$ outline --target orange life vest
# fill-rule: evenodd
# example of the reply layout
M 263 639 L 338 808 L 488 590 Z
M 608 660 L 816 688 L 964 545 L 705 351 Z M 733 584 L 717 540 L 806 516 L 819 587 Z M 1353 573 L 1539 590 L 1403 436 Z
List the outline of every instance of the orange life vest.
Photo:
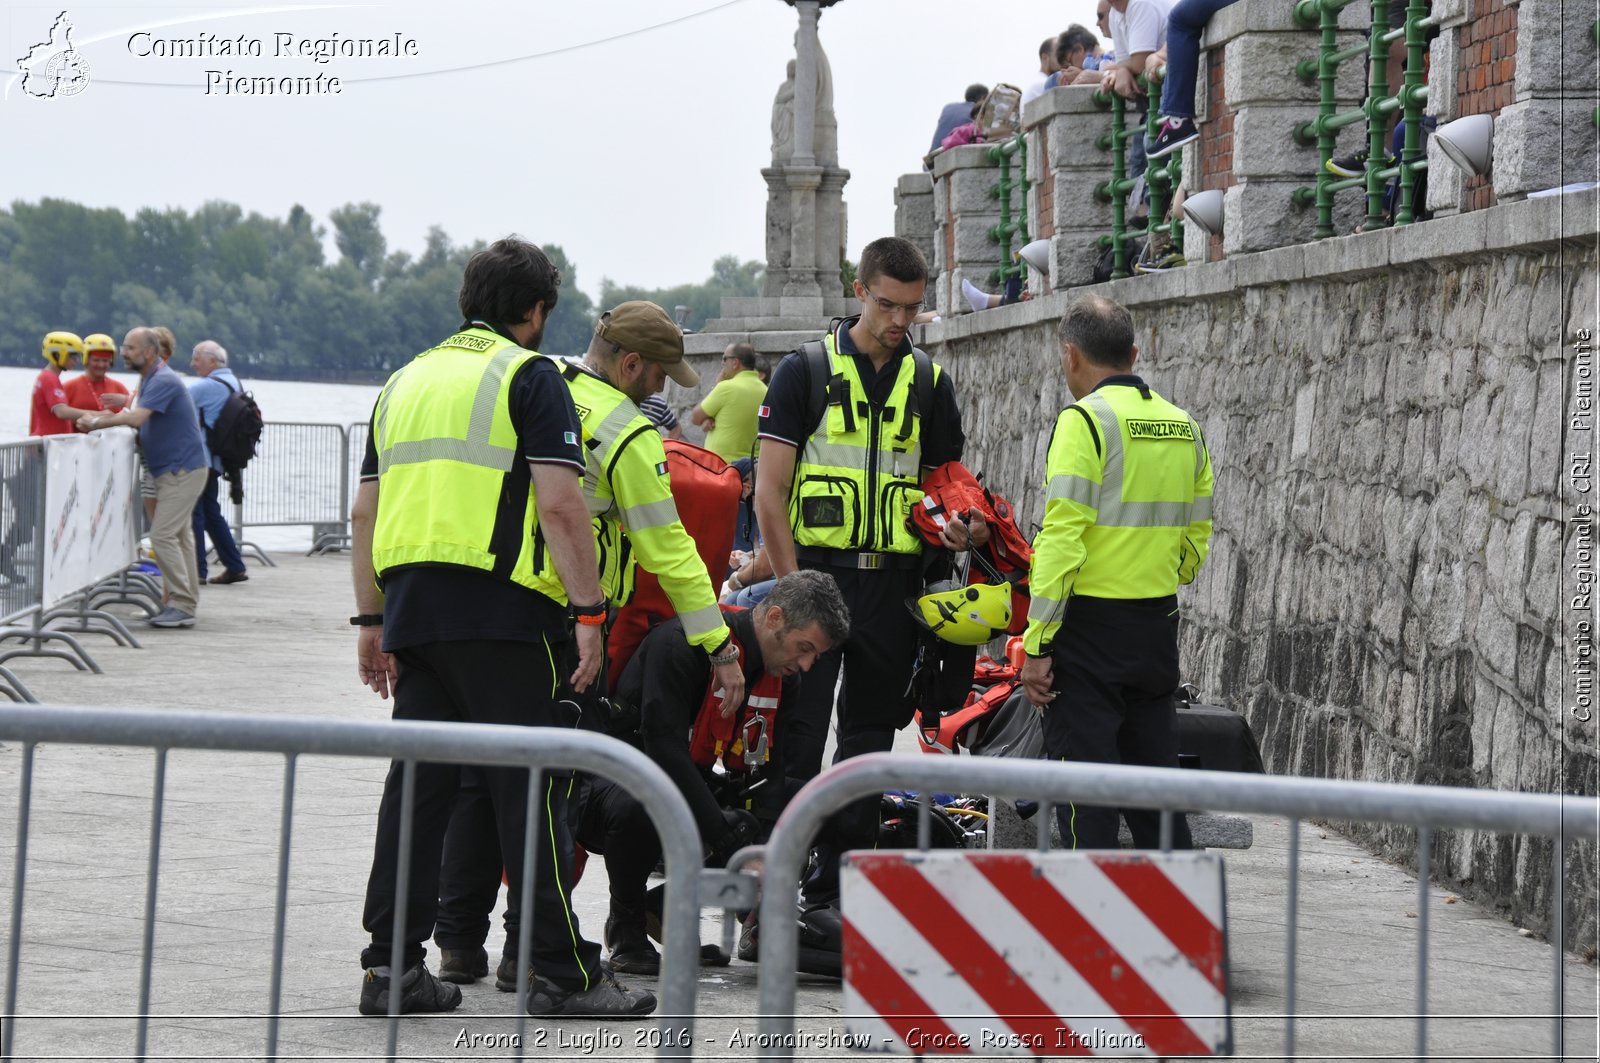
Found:
M 719 758 L 729 772 L 746 772 L 759 769 L 770 761 L 775 737 L 775 723 L 782 692 L 782 676 L 763 672 L 747 690 L 746 702 L 734 714 L 722 716 L 719 688 L 713 671 L 691 732 L 690 757 L 698 766 L 710 768 Z M 733 639 L 743 657 L 745 650 L 736 634 Z

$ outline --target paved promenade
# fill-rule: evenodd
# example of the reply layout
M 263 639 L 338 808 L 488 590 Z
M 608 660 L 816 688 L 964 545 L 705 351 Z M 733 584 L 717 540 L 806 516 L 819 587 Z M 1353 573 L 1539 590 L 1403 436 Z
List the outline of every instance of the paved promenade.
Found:
M 49 745 L 37 751 L 21 950 L 16 1059 L 128 1059 L 134 1048 L 154 760 L 150 751 Z M 283 760 L 269 755 L 176 752 L 169 757 L 155 943 L 148 1058 L 261 1059 L 271 958 Z M 45 703 L 382 720 L 388 707 L 355 679 L 348 558 L 277 554 L 278 569 L 252 568 L 249 583 L 203 590 L 198 628 L 163 632 L 136 625 L 143 650 L 119 648 L 103 637 L 86 636 L 106 674 L 77 673 L 64 661 L 17 660 L 12 666 Z M 1297 1044 L 1306 1059 L 1408 1058 L 1415 1044 L 1418 887 L 1411 875 L 1374 858 L 1329 829 L 1303 827 Z M 303 757 L 298 773 L 279 1050 L 282 1058 L 383 1058 L 387 1023 L 358 1016 L 360 912 L 384 763 Z M 1434 889 L 1428 899 L 1431 927 L 1429 1058 L 1551 1059 L 1553 954 L 1494 914 Z M 1226 853 L 1229 941 L 1236 1048 L 1242 1058 L 1280 1059 L 1284 1041 L 1286 822 L 1261 816 L 1252 850 Z M 515 1029 L 511 995 L 496 992 L 491 981 L 468 987 L 459 1012 L 401 1022 L 400 1058 L 435 1060 L 511 1058 L 514 1052 L 494 1045 Z M 737 960 L 700 976 L 696 1058 L 755 1058 L 757 967 Z M 559 1023 L 529 1028 L 528 1058 L 602 1059 L 647 1056 L 648 1033 L 628 1024 Z M 1569 956 L 1565 1007 L 1566 1059 L 1596 1059 L 1596 971 Z M 7 741 L 0 750 L 0 935 L 9 935 L 20 747 Z M 843 1034 L 842 997 L 836 981 L 800 976 L 800 1028 L 819 1039 Z M 598 937 L 605 911 L 604 863 L 596 857 L 574 895 L 584 929 Z M 721 916 L 707 912 L 701 934 L 717 940 Z M 806 1059 L 854 1054 L 822 1047 L 801 1053 Z

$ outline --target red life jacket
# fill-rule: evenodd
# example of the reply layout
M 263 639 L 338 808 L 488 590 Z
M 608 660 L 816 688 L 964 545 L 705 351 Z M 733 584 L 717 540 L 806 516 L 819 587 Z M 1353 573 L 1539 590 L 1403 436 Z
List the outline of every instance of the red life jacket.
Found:
M 742 484 L 738 471 L 708 450 L 677 440 L 664 440 L 672 494 L 681 522 L 694 541 L 714 586 L 720 586 L 731 551 Z M 655 576 L 640 568 L 631 600 L 616 613 L 608 640 L 608 680 L 613 690 L 623 669 L 650 628 L 676 614 Z
M 1029 601 L 1028 583 L 1032 554 L 1031 545 L 1016 524 L 1014 511 L 1008 500 L 982 486 L 978 479 L 961 462 L 947 462 L 928 474 L 921 485 L 924 495 L 909 517 L 912 529 L 931 545 L 940 545 L 940 536 L 951 514 L 964 515 L 976 508 L 990 527 L 990 539 L 986 544 L 971 551 L 975 565 L 969 573 L 968 583 L 1010 582 L 1013 588 L 1012 621 L 1008 631 L 1015 636 L 1026 628 Z
M 730 716 L 723 717 L 716 679 L 713 671 L 691 731 L 690 758 L 699 766 L 709 768 L 720 758 L 728 772 L 746 772 L 760 768 L 770 761 L 775 735 L 775 722 L 782 692 L 782 676 L 763 672 L 747 690 L 746 703 Z M 742 658 L 745 651 L 738 638 L 733 636 Z

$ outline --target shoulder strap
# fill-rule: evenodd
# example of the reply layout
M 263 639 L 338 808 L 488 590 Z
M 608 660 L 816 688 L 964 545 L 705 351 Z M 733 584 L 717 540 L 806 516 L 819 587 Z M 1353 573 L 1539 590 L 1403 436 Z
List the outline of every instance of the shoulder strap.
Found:
M 933 394 L 935 385 L 934 366 L 931 357 L 920 348 L 914 347 L 911 353 L 914 363 L 914 377 L 906 408 L 902 413 L 897 438 L 903 440 L 909 437 L 913 416 L 926 420 L 934 406 Z
M 809 378 L 809 389 L 805 422 L 808 438 L 820 426 L 827 406 L 831 369 L 825 345 L 822 341 L 814 340 L 803 343 L 797 348 L 806 366 Z M 801 441 L 802 449 L 805 441 Z

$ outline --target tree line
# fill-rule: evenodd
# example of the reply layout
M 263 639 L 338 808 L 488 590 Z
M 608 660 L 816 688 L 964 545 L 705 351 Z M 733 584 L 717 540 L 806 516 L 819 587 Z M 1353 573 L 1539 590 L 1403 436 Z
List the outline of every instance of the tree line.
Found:
M 351 203 L 332 210 L 327 219 L 339 257 L 330 261 L 324 247 L 328 230 L 298 204 L 283 219 L 245 212 L 235 204 L 212 200 L 196 210 L 144 208 L 133 214 L 48 198 L 0 209 L 0 364 L 35 366 L 42 335 L 55 329 L 120 336 L 134 324 L 165 325 L 175 331 L 183 351 L 205 337 L 222 342 L 243 374 L 293 379 L 377 380 L 435 342 L 456 323 L 454 307 L 464 264 L 485 242 L 454 244 L 440 227 L 430 228 L 421 254 L 388 250 L 377 203 Z M 684 323 L 693 329 L 717 314 L 721 297 L 759 295 L 764 267 L 731 255 L 717 259 L 706 282 L 651 290 L 602 279 L 601 306 L 636 298 L 689 308 Z M 543 349 L 549 354 L 580 354 L 587 346 L 599 308 L 577 285 L 577 267 L 557 244 L 543 246 L 563 278 L 559 303 L 547 326 Z

